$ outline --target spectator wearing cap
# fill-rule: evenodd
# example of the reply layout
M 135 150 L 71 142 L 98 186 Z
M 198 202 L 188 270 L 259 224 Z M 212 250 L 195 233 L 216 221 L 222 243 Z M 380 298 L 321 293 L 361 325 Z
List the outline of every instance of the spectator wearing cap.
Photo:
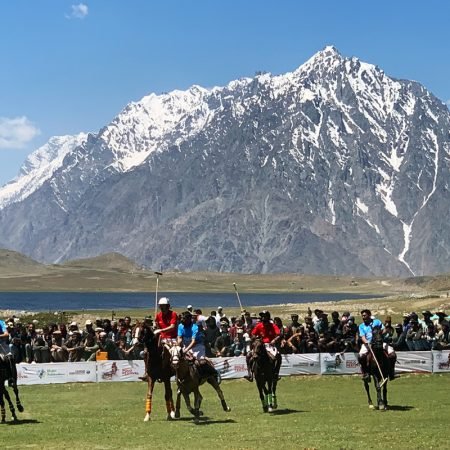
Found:
M 289 325 L 288 324 L 289 332 L 289 338 L 299 331 L 300 326 L 301 328 L 301 324 L 299 321 L 299 316 L 297 313 L 293 313 L 292 315 L 291 313 L 291 321 Z
M 220 326 L 220 322 L 225 318 L 226 318 L 226 320 L 229 324 L 229 321 L 224 312 L 222 306 L 220 306 L 217 308 L 216 321 L 218 326 Z
M 81 332 L 77 329 L 73 331 L 69 331 L 69 338 L 66 343 L 66 348 L 68 352 L 68 362 L 76 362 L 81 361 L 84 355 L 84 346 L 82 342 L 81 336 Z
M 50 348 L 51 356 L 53 362 L 68 362 L 68 352 L 63 340 L 62 334 L 60 330 L 55 330 L 52 334 L 52 343 Z
M 213 357 L 214 355 L 213 350 L 216 339 L 221 335 L 220 329 L 217 325 L 215 317 L 211 316 L 206 319 L 206 326 L 204 330 L 205 340 L 205 352 L 207 357 Z
M 111 322 L 111 329 L 108 333 L 108 338 L 112 340 L 114 342 L 118 342 L 119 340 L 119 333 L 118 324 L 117 320 L 113 319 Z M 104 330 L 99 330 L 102 331 Z
M 91 335 L 94 339 L 95 337 L 95 330 L 94 330 L 92 321 L 88 319 L 88 320 L 85 321 L 85 327 L 82 334 L 83 339 L 85 340 L 88 335 Z
M 245 356 L 246 354 L 246 343 L 244 335 L 244 331 L 243 328 L 238 328 L 236 332 L 236 334 L 232 341 L 230 352 L 232 357 L 233 356 L 237 357 L 240 356 Z
M 429 327 L 429 326 L 433 324 L 433 322 L 431 319 L 431 318 L 433 314 L 428 310 L 423 310 L 422 313 L 423 319 L 420 319 L 419 321 L 419 325 L 426 333 Z
M 403 331 L 406 333 L 408 330 L 410 326 L 410 321 L 411 317 L 410 313 L 403 313 Z
M 188 305 L 187 307 L 187 311 L 189 311 L 192 315 L 193 313 L 193 307 L 192 305 Z
M 228 323 L 225 319 L 220 322 L 220 334 L 217 338 L 214 344 L 214 348 L 212 350 L 213 354 L 217 357 L 226 357 L 231 355 L 231 349 L 232 341 L 230 335 L 228 331 Z
M 393 340 L 395 333 L 394 327 L 392 325 L 392 319 L 390 315 L 389 315 L 385 317 L 384 324 L 384 329 L 383 338 L 385 343 L 391 344 Z
M 119 359 L 118 356 L 117 347 L 114 342 L 110 339 L 108 339 L 107 334 L 104 330 L 98 334 L 100 335 L 99 336 L 97 342 L 98 347 L 98 351 L 107 353 L 108 360 L 115 360 Z

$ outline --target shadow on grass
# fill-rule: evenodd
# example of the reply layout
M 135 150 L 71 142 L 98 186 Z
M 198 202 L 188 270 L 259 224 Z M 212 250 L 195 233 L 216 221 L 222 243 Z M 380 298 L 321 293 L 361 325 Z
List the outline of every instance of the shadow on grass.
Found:
M 24 419 L 20 420 L 20 419 L 16 421 L 9 421 L 4 424 L 9 425 L 15 425 L 32 424 L 40 424 L 41 422 L 35 419 Z
M 211 420 L 208 417 L 203 416 L 205 417 L 201 417 L 199 423 L 196 425 L 206 425 L 219 424 L 223 424 L 236 423 L 236 421 L 232 419 Z
M 394 411 L 409 411 L 415 409 L 413 406 L 401 405 L 388 405 L 388 412 L 389 410 Z
M 292 414 L 309 412 L 307 411 L 297 410 L 286 408 L 284 409 L 279 409 L 275 410 L 268 414 L 275 415 L 285 415 Z

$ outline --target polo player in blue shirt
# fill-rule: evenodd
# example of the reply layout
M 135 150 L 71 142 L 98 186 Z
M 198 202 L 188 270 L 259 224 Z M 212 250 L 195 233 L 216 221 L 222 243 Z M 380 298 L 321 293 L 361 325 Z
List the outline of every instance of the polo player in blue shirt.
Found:
M 361 310 L 362 322 L 359 326 L 358 333 L 362 343 L 358 358 L 363 376 L 363 380 L 366 380 L 370 378 L 368 367 L 367 356 L 369 352 L 369 348 L 373 337 L 373 328 L 378 327 L 383 331 L 385 328 L 381 321 L 372 317 L 371 311 L 367 309 Z M 385 342 L 383 345 L 384 350 L 387 352 L 390 363 L 389 370 L 389 379 L 391 380 L 395 379 L 395 369 L 396 355 L 393 348 Z

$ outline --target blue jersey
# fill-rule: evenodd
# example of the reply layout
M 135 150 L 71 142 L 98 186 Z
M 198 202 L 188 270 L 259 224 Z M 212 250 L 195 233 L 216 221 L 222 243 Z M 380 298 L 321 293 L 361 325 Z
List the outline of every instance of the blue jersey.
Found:
M 370 324 L 366 325 L 364 322 L 359 325 L 359 335 L 360 337 L 364 336 L 369 343 L 371 343 L 373 335 L 373 331 L 372 331 L 374 327 L 381 327 L 379 328 L 384 329 L 382 322 L 378 319 L 373 319 Z
M 178 326 L 178 331 L 177 335 L 182 338 L 183 345 L 186 346 L 190 344 L 193 338 L 195 340 L 197 345 L 203 342 L 203 334 L 199 332 L 197 324 L 193 324 L 186 326 L 181 323 Z

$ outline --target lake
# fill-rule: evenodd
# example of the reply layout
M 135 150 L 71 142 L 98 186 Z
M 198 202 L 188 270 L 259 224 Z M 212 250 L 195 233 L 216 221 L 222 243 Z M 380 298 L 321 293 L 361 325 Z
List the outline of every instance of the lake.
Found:
M 145 308 L 154 309 L 155 293 L 107 293 L 103 292 L 99 293 L 57 292 L 0 292 L 0 309 L 35 311 L 54 311 L 108 309 L 115 310 L 137 308 Z M 256 306 L 292 303 L 297 304 L 316 302 L 322 302 L 337 301 L 345 299 L 362 299 L 373 298 L 382 296 L 342 293 L 308 293 L 282 293 L 278 294 L 256 293 L 240 293 L 240 297 L 243 307 L 247 309 Z M 167 293 L 161 292 L 157 297 L 168 296 L 174 309 L 181 311 L 188 305 L 201 309 L 208 308 L 214 309 L 218 306 L 226 307 L 239 307 L 235 293 Z

